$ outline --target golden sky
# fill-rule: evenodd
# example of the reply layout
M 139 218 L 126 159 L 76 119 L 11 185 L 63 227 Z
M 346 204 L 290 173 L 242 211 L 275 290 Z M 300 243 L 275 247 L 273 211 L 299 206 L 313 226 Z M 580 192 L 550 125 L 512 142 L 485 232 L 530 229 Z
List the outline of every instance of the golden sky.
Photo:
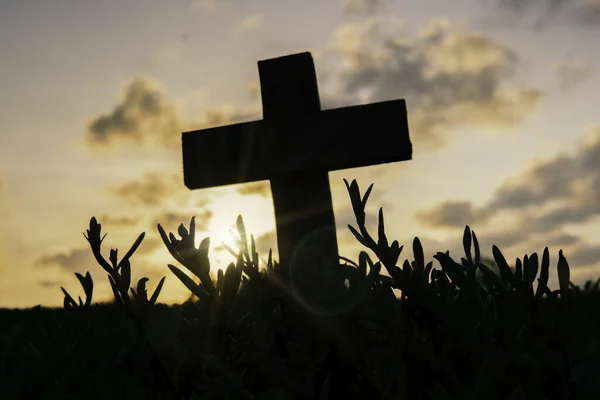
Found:
M 163 275 L 167 277 L 159 302 L 181 302 L 190 295 L 165 264 L 174 262 L 161 242 L 155 224 L 160 223 L 170 232 L 196 215 L 198 240 L 210 235 L 213 271 L 234 260 L 220 245 L 239 213 L 257 240 L 262 258 L 271 246 L 276 250 L 272 201 L 268 181 L 192 191 L 183 186 L 180 132 L 262 118 L 257 61 L 309 50 L 314 56 L 323 109 L 406 98 L 413 151 L 412 161 L 333 172 L 330 176 L 341 255 L 354 259 L 361 248 L 345 226 L 355 223 L 342 179 L 357 179 L 362 191 L 375 184 L 368 206 L 368 226 L 374 230 L 378 207 L 384 208 L 388 236 L 406 247 L 400 258 L 412 259 L 411 244 L 415 235 L 421 239 L 427 256 L 446 250 L 460 260 L 464 227 L 467 223 L 477 234 L 486 256 L 495 243 L 509 260 L 549 248 L 554 266 L 562 248 L 572 268 L 571 277 L 576 284 L 600 276 L 600 78 L 597 73 L 600 57 L 600 2 L 596 0 L 459 0 L 450 2 L 443 0 L 362 0 L 285 2 L 277 0 L 159 0 L 52 2 L 28 1 L 0 2 L 0 307 L 62 306 L 61 284 L 75 296 L 84 293 L 73 273 L 90 271 L 95 281 L 94 301 L 103 301 L 112 296 L 105 272 L 96 264 L 82 233 L 95 215 L 108 235 L 103 246 L 106 257 L 112 246 L 125 253 L 141 232 L 147 232 L 145 241 L 132 260 L 133 279 L 149 276 L 151 292 Z

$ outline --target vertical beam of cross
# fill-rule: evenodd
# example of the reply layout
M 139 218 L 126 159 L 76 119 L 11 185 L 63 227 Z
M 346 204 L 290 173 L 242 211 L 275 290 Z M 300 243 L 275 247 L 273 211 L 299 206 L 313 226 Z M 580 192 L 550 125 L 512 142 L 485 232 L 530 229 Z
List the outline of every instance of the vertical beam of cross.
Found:
M 295 250 L 305 237 L 314 232 L 319 232 L 319 245 L 323 262 L 337 262 L 338 250 L 335 229 L 335 221 L 328 172 L 318 169 L 310 170 L 273 174 L 270 182 L 275 211 L 279 255 L 282 265 L 288 265 Z M 294 140 L 286 129 L 295 121 L 318 114 L 321 110 L 316 74 L 313 61 L 310 53 L 297 54 L 258 62 L 263 110 L 263 118 L 271 124 L 275 134 L 284 141 L 288 138 Z M 288 150 L 284 144 L 280 150 Z

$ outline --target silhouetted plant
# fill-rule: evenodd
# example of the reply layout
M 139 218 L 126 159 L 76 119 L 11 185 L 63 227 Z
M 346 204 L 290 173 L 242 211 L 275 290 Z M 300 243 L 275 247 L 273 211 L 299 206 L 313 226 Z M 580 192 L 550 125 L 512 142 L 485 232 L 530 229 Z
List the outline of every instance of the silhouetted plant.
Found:
M 118 262 L 118 249 L 110 249 L 110 265 L 105 259 L 101 253 L 101 245 L 107 234 L 101 237 L 101 224 L 99 224 L 94 216 L 90 221 L 90 225 L 86 235 L 83 235 L 89 243 L 93 254 L 96 260 L 104 270 L 108 272 L 108 277 L 116 302 L 124 307 L 135 315 L 144 324 L 147 322 L 148 314 L 153 306 L 156 302 L 163 285 L 165 277 L 162 278 L 150 299 L 148 299 L 145 285 L 148 280 L 145 276 L 139 280 L 137 286 L 137 290 L 130 288 L 131 278 L 131 266 L 130 259 L 144 239 L 145 233 L 140 234 L 130 249 L 122 259 Z M 90 296 L 93 283 L 90 276 L 89 278 Z M 133 302 L 128 293 L 131 290 L 133 297 Z
M 92 299 L 93 293 L 93 281 L 91 276 L 88 271 L 85 276 L 85 277 L 80 274 L 76 272 L 75 274 L 82 286 L 84 290 L 86 297 L 85 305 L 82 301 L 81 297 L 79 295 L 79 305 L 75 302 L 69 293 L 61 286 L 61 289 L 65 296 L 64 299 L 64 308 L 90 307 Z
M 600 347 L 588 330 L 600 333 L 599 324 L 592 307 L 600 282 L 587 282 L 582 290 L 570 281 L 570 268 L 561 250 L 557 262 L 559 290 L 548 289 L 550 258 L 546 247 L 540 260 L 536 252 L 518 259 L 512 269 L 497 246 L 492 247 L 493 261 L 482 258 L 476 234 L 466 225 L 463 236 L 464 257 L 456 262 L 447 251 L 434 255 L 442 269 L 433 268 L 433 261 L 427 261 L 418 236 L 412 242 L 413 261 L 399 261 L 403 247 L 385 236 L 383 212 L 380 208 L 376 239 L 365 228 L 365 209 L 373 184 L 362 197 L 356 181 L 346 182 L 358 228 L 348 226 L 358 241 L 377 256 L 374 262 L 364 250 L 355 262 L 342 258 L 344 262 L 332 267 L 332 273 L 307 279 L 306 287 L 314 292 L 335 288 L 314 298 L 329 302 L 325 314 L 305 302 L 294 290 L 289 268 L 274 261 L 270 250 L 265 270 L 260 269 L 254 236 L 248 237 L 241 215 L 237 218 L 234 246 L 225 246 L 237 260 L 218 272 L 214 283 L 210 273 L 208 237 L 195 247 L 195 217 L 188 226 L 178 226 L 179 239 L 158 225 L 158 231 L 171 255 L 194 275 L 190 277 L 179 268 L 168 263 L 168 268 L 199 300 L 185 302 L 171 320 L 156 302 L 165 277 L 148 300 L 145 287 L 148 278 L 140 279 L 136 289 L 130 287 L 130 259 L 144 237 L 143 233 L 119 263 L 116 250 L 111 250 L 110 264 L 101 256 L 101 226 L 93 217 L 86 237 L 98 262 L 108 273 L 116 304 L 127 309 L 146 339 L 154 337 L 155 349 L 170 377 L 178 398 L 202 397 L 263 399 L 272 398 L 440 398 L 594 398 L 599 392 L 592 378 L 597 367 L 590 361 L 600 353 Z M 93 284 L 89 275 L 77 275 L 87 296 L 84 305 L 80 297 L 78 305 L 91 314 L 95 308 L 90 307 Z M 140 365 L 142 357 L 132 348 L 119 352 L 118 365 Z M 37 342 L 26 350 L 28 357 L 44 357 L 45 351 Z M 64 307 L 78 307 L 65 289 Z M 330 301 L 334 293 L 344 301 Z M 402 290 L 398 300 L 392 289 Z M 380 274 L 382 265 L 390 276 Z M 328 286 L 317 280 L 332 280 Z

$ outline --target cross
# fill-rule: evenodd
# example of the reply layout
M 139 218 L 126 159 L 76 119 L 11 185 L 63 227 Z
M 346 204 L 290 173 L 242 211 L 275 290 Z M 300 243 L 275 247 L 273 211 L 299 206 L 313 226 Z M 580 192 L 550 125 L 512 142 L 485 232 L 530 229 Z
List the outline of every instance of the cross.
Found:
M 279 259 L 282 266 L 289 262 L 302 240 L 314 232 L 320 232 L 318 241 L 323 262 L 339 262 L 334 215 L 328 175 L 329 171 L 408 160 L 412 159 L 412 147 L 409 136 L 406 105 L 403 99 L 321 111 L 315 68 L 311 53 L 305 52 L 258 62 L 264 120 L 254 121 L 182 133 L 184 181 L 189 190 L 270 179 L 275 214 Z

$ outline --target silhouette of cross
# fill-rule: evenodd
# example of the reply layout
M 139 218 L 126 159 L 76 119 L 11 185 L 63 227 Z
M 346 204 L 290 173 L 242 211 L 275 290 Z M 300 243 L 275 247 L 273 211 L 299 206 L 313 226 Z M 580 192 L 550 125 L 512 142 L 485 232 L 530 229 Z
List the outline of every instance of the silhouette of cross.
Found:
M 276 221 L 277 239 L 280 263 L 286 266 L 303 240 L 313 233 L 319 232 L 318 243 L 322 257 L 321 262 L 338 262 L 338 254 L 334 215 L 328 175 L 329 171 L 412 159 L 412 147 L 409 136 L 406 105 L 403 99 L 321 111 L 316 75 L 312 55 L 306 52 L 258 62 L 263 111 L 263 120 L 235 124 L 182 133 L 184 181 L 189 190 L 270 179 Z

